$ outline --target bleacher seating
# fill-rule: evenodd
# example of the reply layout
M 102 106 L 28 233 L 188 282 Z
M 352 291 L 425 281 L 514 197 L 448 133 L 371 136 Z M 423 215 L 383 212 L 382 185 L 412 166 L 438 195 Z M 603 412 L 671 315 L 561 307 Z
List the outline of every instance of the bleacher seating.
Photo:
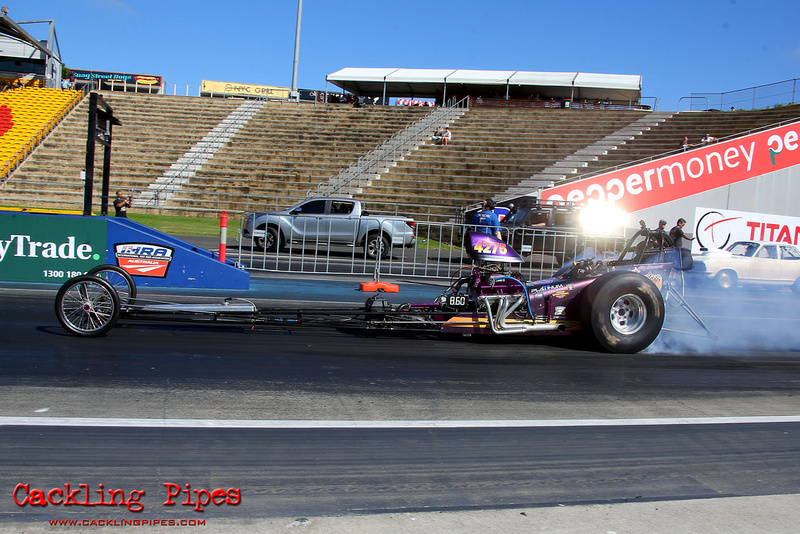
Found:
M 111 186 L 112 192 L 117 189 L 135 190 L 144 189 L 195 143 L 241 103 L 233 100 L 160 96 L 151 97 L 128 94 L 104 92 L 102 96 L 122 124 L 112 129 Z M 15 172 L 5 185 L 5 191 L 0 191 L 0 205 L 24 206 L 81 210 L 83 205 L 85 154 L 87 134 L 88 98 L 84 99 L 28 160 Z M 99 199 L 103 149 L 99 144 L 96 149 L 94 198 Z M 97 201 L 94 207 L 95 212 L 99 211 Z
M 402 128 L 431 110 L 374 106 L 357 109 L 347 105 L 322 106 L 273 102 L 266 105 L 197 175 L 165 208 L 148 208 L 134 204 L 137 209 L 176 214 L 215 214 L 222 209 L 233 211 L 288 205 Z M 113 128 L 111 175 L 111 189 L 144 190 L 243 102 L 239 99 L 221 99 L 103 92 L 102 96 L 123 124 Z M 81 174 L 85 165 L 86 117 L 84 102 L 52 135 L 6 185 L 7 192 L 0 192 L 0 205 L 44 205 L 80 209 L 83 201 L 83 184 Z M 94 175 L 99 176 L 103 150 L 98 150 Z M 99 183 L 95 180 L 95 198 L 99 198 Z
M 7 176 L 50 132 L 66 115 L 81 98 L 81 93 L 74 91 L 67 91 L 33 87 L 11 89 L 0 93 L 0 181 L 4 180 Z
M 292 105 L 269 103 L 238 133 L 233 143 L 228 144 L 193 177 L 190 185 L 172 200 L 174 208 L 249 210 L 282 207 L 288 206 L 374 148 L 385 140 L 431 111 L 426 108 L 373 106 L 355 108 L 346 105 L 316 106 L 310 104 Z
M 477 202 L 487 197 L 492 197 L 561 159 L 640 118 L 642 112 L 601 110 L 587 111 L 489 107 L 472 109 L 452 126 L 453 138 L 449 146 L 429 144 L 422 147 L 372 183 L 359 197 L 368 200 L 372 211 L 397 212 L 425 220 L 447 220 L 452 218 L 459 207 Z
M 769 110 L 725 112 L 688 112 L 657 117 L 664 122 L 640 128 L 641 121 L 658 115 L 644 111 L 553 109 L 474 108 L 452 124 L 453 140 L 449 147 L 425 143 L 356 194 L 373 213 L 406 214 L 421 220 L 451 220 L 457 208 L 487 197 L 497 197 L 544 172 L 544 184 L 556 168 L 572 166 L 576 153 L 610 138 L 616 146 L 565 171 L 561 179 L 573 180 L 585 173 L 651 157 L 679 148 L 684 135 L 695 142 L 708 133 L 720 138 L 800 116 L 800 105 Z M 268 103 L 163 207 L 151 208 L 134 203 L 134 210 L 197 216 L 215 216 L 220 210 L 237 211 L 285 208 L 395 133 L 431 111 L 425 108 L 371 106 L 359 109 L 346 105 Z M 122 124 L 113 129 L 111 189 L 143 190 L 241 104 L 242 100 L 113 93 L 102 93 Z M 0 189 L 0 205 L 81 209 L 83 200 L 83 172 L 86 137 L 86 103 L 81 103 Z M 95 169 L 100 169 L 102 154 L 99 150 Z M 96 199 L 100 187 L 96 179 Z

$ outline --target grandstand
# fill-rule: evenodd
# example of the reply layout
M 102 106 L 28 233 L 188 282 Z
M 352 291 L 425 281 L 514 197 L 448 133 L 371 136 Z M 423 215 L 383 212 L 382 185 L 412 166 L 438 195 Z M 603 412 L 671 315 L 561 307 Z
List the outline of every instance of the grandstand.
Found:
M 458 208 L 487 197 L 495 196 L 581 150 L 643 118 L 641 112 L 602 110 L 591 111 L 497 108 L 473 108 L 452 126 L 454 138 L 449 146 L 426 144 L 375 180 L 360 196 L 369 202 L 371 208 L 390 212 L 400 205 L 402 211 L 424 220 L 440 220 L 452 218 Z
M 0 92 L 0 180 L 4 180 L 23 160 L 35 148 L 39 145 L 52 130 L 80 100 L 80 94 L 74 91 L 66 91 L 28 87 Z
M 708 133 L 720 138 L 800 116 L 800 105 L 758 111 L 661 113 L 610 109 L 581 109 L 473 108 L 452 124 L 453 142 L 449 147 L 426 143 L 383 172 L 355 194 L 375 213 L 403 213 L 421 220 L 451 220 L 456 208 L 486 197 L 533 191 L 556 182 L 577 178 L 586 173 L 677 150 L 685 135 L 695 142 Z M 349 105 L 267 102 L 203 164 L 194 168 L 192 177 L 164 203 L 145 205 L 141 197 L 133 210 L 183 215 L 214 216 L 222 209 L 232 212 L 286 207 L 396 133 L 431 112 L 429 108 L 374 106 L 357 109 Z M 242 100 L 103 92 L 103 96 L 122 124 L 114 129 L 110 188 L 143 191 L 151 188 L 241 105 Z M 82 209 L 87 102 L 75 107 L 0 188 L 0 205 L 45 208 Z M 58 101 L 72 93 L 47 90 L 47 100 Z M 41 102 L 35 106 L 37 116 L 45 106 Z M 46 120 L 58 121 L 59 111 Z

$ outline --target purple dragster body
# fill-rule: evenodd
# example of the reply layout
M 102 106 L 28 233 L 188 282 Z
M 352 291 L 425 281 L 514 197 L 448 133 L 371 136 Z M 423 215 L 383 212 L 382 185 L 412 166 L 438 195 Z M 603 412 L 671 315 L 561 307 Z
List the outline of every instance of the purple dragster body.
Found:
M 605 263 L 591 259 L 577 261 L 565 266 L 550 279 L 528 282 L 512 269 L 523 262 L 522 258 L 507 244 L 485 233 L 469 232 L 465 241 L 470 256 L 477 264 L 469 275 L 458 280 L 438 299 L 444 309 L 460 307 L 460 311 L 443 321 L 441 329 L 445 332 L 508 334 L 569 334 L 582 333 L 605 349 L 614 352 L 637 352 L 647 347 L 659 335 L 664 319 L 664 303 L 662 292 L 672 269 L 672 263 L 667 250 L 647 250 L 641 247 L 637 250 L 632 239 L 617 259 Z

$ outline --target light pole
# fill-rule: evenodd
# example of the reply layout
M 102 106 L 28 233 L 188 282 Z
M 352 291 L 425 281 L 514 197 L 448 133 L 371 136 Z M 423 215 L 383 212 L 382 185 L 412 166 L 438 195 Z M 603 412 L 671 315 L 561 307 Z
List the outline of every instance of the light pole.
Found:
M 296 27 L 296 33 L 293 64 L 292 78 L 292 82 L 290 96 L 290 101 L 299 101 L 299 94 L 297 86 L 297 76 L 299 56 L 300 35 L 302 11 L 302 0 L 298 0 L 297 20 Z

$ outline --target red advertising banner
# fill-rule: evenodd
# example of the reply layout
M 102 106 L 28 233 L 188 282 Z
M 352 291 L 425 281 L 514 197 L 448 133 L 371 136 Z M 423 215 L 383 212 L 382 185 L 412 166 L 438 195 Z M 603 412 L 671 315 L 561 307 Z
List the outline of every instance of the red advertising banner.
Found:
M 613 203 L 624 211 L 633 212 L 745 180 L 800 164 L 800 134 L 800 121 L 790 124 L 696 149 L 548 189 L 542 192 L 542 200 L 565 200 L 581 203 L 594 200 Z

